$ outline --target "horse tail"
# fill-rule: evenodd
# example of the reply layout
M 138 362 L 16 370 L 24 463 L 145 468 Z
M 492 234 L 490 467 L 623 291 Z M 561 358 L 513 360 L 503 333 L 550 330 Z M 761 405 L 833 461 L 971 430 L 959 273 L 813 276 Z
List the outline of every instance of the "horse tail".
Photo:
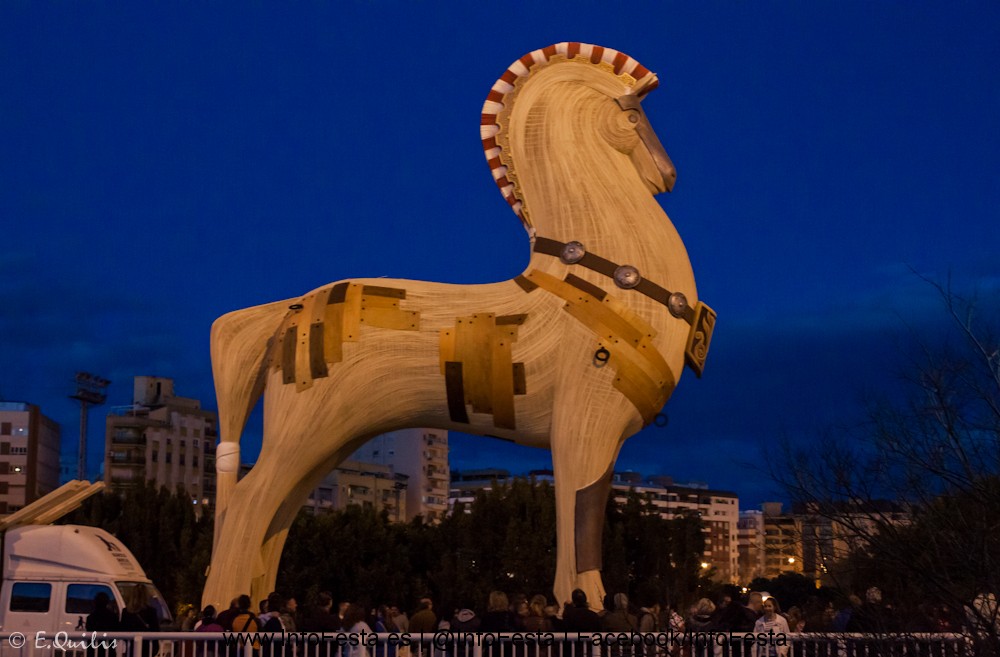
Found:
M 211 358 L 218 408 L 220 442 L 216 451 L 217 491 L 216 508 L 217 527 L 238 477 L 240 463 L 239 442 L 248 418 L 264 391 L 267 376 L 269 346 L 287 308 L 287 302 L 277 302 L 229 313 L 217 319 L 211 327 Z

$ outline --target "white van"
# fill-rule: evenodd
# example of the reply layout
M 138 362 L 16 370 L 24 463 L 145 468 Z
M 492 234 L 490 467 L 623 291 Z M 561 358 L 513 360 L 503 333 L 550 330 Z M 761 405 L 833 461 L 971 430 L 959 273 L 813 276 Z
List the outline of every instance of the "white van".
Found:
M 50 637 L 59 632 L 76 632 L 84 630 L 86 618 L 94 609 L 94 598 L 100 592 L 106 593 L 119 612 L 132 587 L 145 587 L 151 604 L 163 620 L 169 622 L 170 614 L 162 596 L 145 574 L 133 555 L 121 542 L 105 531 L 94 527 L 67 525 L 29 525 L 10 529 L 3 533 L 3 567 L 0 588 L 0 633 L 19 632 L 33 636 L 43 630 Z

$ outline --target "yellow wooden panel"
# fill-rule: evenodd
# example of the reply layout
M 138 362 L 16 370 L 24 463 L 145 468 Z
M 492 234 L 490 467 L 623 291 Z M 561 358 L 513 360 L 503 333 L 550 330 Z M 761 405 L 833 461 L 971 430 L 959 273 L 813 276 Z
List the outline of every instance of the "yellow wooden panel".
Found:
M 472 404 L 474 412 L 492 413 L 492 383 L 491 368 L 493 331 L 495 326 L 493 313 L 480 313 L 467 317 L 461 317 L 456 320 L 456 360 L 463 363 L 463 381 L 467 404 Z
M 309 319 L 309 323 L 314 324 L 325 322 L 325 313 L 333 287 L 329 286 L 319 290 L 314 296 L 307 308 Z
M 662 407 L 665 400 L 664 396 L 653 382 L 642 370 L 634 366 L 630 361 L 620 359 L 616 372 L 614 387 L 623 393 L 636 408 L 643 419 L 644 424 L 649 424 Z
M 570 305 L 577 306 L 581 312 L 573 314 L 591 328 L 591 324 L 598 321 L 608 328 L 617 338 L 628 341 L 634 345 L 638 345 L 644 335 L 640 331 L 602 302 L 572 285 L 543 272 L 534 269 L 526 275 L 534 282 L 543 288 L 566 300 Z M 609 337 L 602 332 L 602 337 Z
M 672 389 L 674 382 L 672 374 L 668 370 L 665 375 L 651 364 L 639 351 L 624 343 L 606 344 L 611 354 L 610 364 L 617 370 L 620 363 L 626 362 L 634 369 L 640 370 L 651 382 L 657 389 L 666 390 Z
M 362 285 L 356 284 L 350 284 L 347 289 L 344 303 L 342 304 L 343 310 L 342 334 L 341 339 L 345 342 L 355 342 L 359 340 L 360 330 Z
M 382 296 L 362 295 L 362 309 L 365 310 L 378 308 L 389 309 L 399 309 L 400 299 Z
M 607 295 L 602 302 L 616 314 L 622 317 L 637 330 L 645 336 L 653 339 L 657 333 L 653 327 L 642 317 L 631 309 L 622 301 L 616 298 L 611 295 Z
M 381 308 L 367 308 L 362 311 L 361 322 L 365 325 L 384 328 L 402 330 L 419 330 L 419 313 L 415 311 L 403 311 L 379 307 Z
M 654 346 L 650 338 L 644 338 L 638 346 L 637 351 L 645 360 L 649 362 L 652 366 L 659 374 L 658 379 L 665 380 L 675 385 L 673 374 L 662 355 Z
M 493 341 L 492 356 L 492 392 L 494 423 L 497 428 L 515 429 L 513 366 L 511 352 L 511 340 L 502 327 L 498 327 Z
M 455 361 L 455 353 L 456 331 L 453 329 L 441 329 L 439 336 L 439 354 L 440 370 L 442 375 L 446 375 L 446 367 L 445 363 L 449 361 Z
M 327 362 L 332 363 L 337 363 L 341 362 L 343 358 L 342 343 L 343 304 L 335 304 L 326 306 L 324 326 L 324 352 Z

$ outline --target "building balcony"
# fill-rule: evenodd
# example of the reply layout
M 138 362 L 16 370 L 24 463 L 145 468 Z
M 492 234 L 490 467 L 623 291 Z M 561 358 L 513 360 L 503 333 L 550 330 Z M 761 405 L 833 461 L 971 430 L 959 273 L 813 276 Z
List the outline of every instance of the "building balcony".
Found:
M 110 455 L 109 462 L 115 465 L 138 466 L 146 466 L 146 461 L 144 455 L 133 455 L 130 454 L 126 455 Z
M 112 433 L 111 440 L 111 444 L 130 445 L 146 445 L 147 441 L 146 437 L 142 435 L 135 435 L 128 433 L 120 432 Z

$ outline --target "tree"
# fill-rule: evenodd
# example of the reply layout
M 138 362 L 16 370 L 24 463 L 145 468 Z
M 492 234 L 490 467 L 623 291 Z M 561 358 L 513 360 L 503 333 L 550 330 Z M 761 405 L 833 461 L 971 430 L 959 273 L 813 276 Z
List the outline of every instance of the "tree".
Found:
M 851 552 L 833 568 L 843 584 L 859 593 L 870 585 L 880 586 L 906 618 L 919 618 L 921 603 L 944 603 L 956 617 L 966 616 L 976 630 L 977 654 L 1000 654 L 996 605 L 982 604 L 1000 590 L 1000 410 L 1000 342 L 997 338 L 997 300 L 986 303 L 967 300 L 936 284 L 949 321 L 947 336 L 933 348 L 922 344 L 904 368 L 905 395 L 899 400 L 885 396 L 868 404 L 865 422 L 855 434 L 838 440 L 829 439 L 813 449 L 786 449 L 787 462 L 776 470 L 776 477 L 800 507 L 831 522 Z M 909 519 L 900 522 L 900 509 Z M 982 308 L 993 315 L 977 313 Z
M 432 595 L 443 614 L 462 606 L 484 609 L 490 590 L 529 595 L 550 593 L 555 565 L 555 498 L 551 484 L 518 479 L 479 493 L 468 509 L 461 507 L 434 526 L 417 519 L 410 523 L 390 523 L 386 515 L 357 507 L 318 516 L 302 512 L 291 528 L 279 571 L 278 589 L 308 599 L 323 589 L 341 597 L 373 604 L 396 602 L 404 607 L 424 595 Z M 622 510 L 612 502 L 607 506 L 604 549 L 604 577 L 610 591 L 634 592 L 645 583 L 687 597 L 699 586 L 699 564 L 704 545 L 700 518 L 686 517 L 670 521 L 660 518 L 650 503 L 633 493 Z
M 189 496 L 179 489 L 172 493 L 164 487 L 158 489 L 149 481 L 120 493 L 107 491 L 89 498 L 78 510 L 64 518 L 61 522 L 99 527 L 118 537 L 134 555 L 149 578 L 156 584 L 172 609 L 182 603 L 199 604 L 211 553 L 213 529 L 213 516 L 208 512 L 200 518 L 196 516 Z

